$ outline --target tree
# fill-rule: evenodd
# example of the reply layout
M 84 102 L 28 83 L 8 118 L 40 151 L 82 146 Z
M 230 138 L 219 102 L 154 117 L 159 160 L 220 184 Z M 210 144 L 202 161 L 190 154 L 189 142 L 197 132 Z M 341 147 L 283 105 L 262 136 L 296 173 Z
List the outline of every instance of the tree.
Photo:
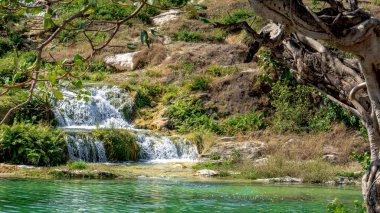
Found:
M 360 118 L 367 129 L 372 162 L 368 172 L 363 176 L 362 187 L 364 199 L 367 207 L 367 212 L 380 212 L 380 174 L 379 170 L 380 162 L 379 158 L 380 138 L 380 77 L 379 72 L 380 54 L 379 50 L 380 44 L 380 21 L 368 12 L 360 8 L 356 0 L 350 0 L 346 2 L 339 0 L 304 1 L 300 0 L 249 0 L 255 12 L 263 18 L 274 21 L 257 33 L 246 24 L 236 24 L 232 26 L 220 26 L 226 28 L 236 28 L 245 29 L 255 40 L 251 49 L 254 53 L 262 44 L 272 48 L 275 56 L 282 58 L 293 68 L 293 73 L 299 81 L 312 85 L 321 91 L 327 94 L 330 99 L 349 110 Z M 322 42 L 336 47 L 344 51 L 353 53 L 357 59 L 349 59 L 340 57 L 329 50 Z M 313 10 L 308 6 L 314 5 Z

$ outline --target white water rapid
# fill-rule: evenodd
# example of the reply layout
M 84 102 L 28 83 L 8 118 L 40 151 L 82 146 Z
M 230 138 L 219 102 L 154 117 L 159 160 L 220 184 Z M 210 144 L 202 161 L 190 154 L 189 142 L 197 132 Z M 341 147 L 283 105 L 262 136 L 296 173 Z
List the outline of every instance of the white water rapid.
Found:
M 67 143 L 69 156 L 71 161 L 103 162 L 107 161 L 106 154 L 104 150 L 103 143 L 94 139 L 91 135 L 91 130 L 99 128 L 112 128 L 127 129 L 132 133 L 136 135 L 137 143 L 140 148 L 139 159 L 143 161 L 151 161 L 155 162 L 170 161 L 181 161 L 196 160 L 198 153 L 196 146 L 181 136 L 167 136 L 151 132 L 147 130 L 135 129 L 128 120 L 133 108 L 133 100 L 125 90 L 115 87 L 104 86 L 95 88 L 87 88 L 80 91 L 72 91 L 65 89 L 61 90 L 65 98 L 57 102 L 54 111 L 57 119 L 61 127 L 68 132 Z M 88 101 L 77 98 L 79 94 L 88 97 Z

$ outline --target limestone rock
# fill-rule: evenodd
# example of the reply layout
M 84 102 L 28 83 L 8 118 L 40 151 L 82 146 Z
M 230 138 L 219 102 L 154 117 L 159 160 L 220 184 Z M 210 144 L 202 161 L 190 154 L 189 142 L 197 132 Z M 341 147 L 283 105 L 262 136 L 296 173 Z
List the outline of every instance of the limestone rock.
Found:
M 177 20 L 179 16 L 180 11 L 178 10 L 170 10 L 168 11 L 160 14 L 152 18 L 154 25 L 159 26 L 161 26 L 169 22 Z
M 134 53 L 129 53 L 119 54 L 111 56 L 108 56 L 104 58 L 104 62 L 108 64 L 112 65 L 122 70 L 134 70 L 135 68 L 135 66 L 133 62 L 133 57 L 139 52 L 132 52 Z
M 204 154 L 204 156 L 210 156 L 214 153 L 216 153 L 220 155 L 220 159 L 230 159 L 232 158 L 234 154 L 238 153 L 240 155 L 240 159 L 243 160 L 252 160 L 258 158 L 262 156 L 263 151 L 267 149 L 267 144 L 262 142 L 256 141 L 247 141 L 243 142 L 221 142 L 217 143 L 207 150 Z
M 338 158 L 336 154 L 326 154 L 325 156 L 324 154 L 322 159 L 331 163 L 337 163 L 338 159 Z
M 339 150 L 335 147 L 328 145 L 323 147 L 323 160 L 325 160 L 331 163 L 338 163 L 339 161 L 339 154 L 340 154 Z
M 273 178 L 262 179 L 258 179 L 254 182 L 267 183 L 302 183 L 303 181 L 303 180 L 299 178 L 295 178 L 287 176 L 283 177 Z
M 176 169 L 183 169 L 187 167 L 181 164 L 175 164 L 171 166 L 171 168 Z
M 198 170 L 196 174 L 199 176 L 211 177 L 219 175 L 219 172 L 211 170 L 205 169 L 201 170 Z

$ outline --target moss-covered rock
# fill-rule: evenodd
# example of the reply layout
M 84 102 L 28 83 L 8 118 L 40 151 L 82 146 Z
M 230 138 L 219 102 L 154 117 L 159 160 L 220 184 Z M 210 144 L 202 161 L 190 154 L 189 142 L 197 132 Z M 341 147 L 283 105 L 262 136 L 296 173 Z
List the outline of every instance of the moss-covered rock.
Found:
M 106 152 L 107 157 L 109 161 L 134 161 L 138 160 L 139 152 L 139 148 L 136 142 L 135 136 L 130 133 L 126 130 L 122 129 L 99 129 L 92 132 L 93 136 L 98 140 L 102 141 L 104 145 Z

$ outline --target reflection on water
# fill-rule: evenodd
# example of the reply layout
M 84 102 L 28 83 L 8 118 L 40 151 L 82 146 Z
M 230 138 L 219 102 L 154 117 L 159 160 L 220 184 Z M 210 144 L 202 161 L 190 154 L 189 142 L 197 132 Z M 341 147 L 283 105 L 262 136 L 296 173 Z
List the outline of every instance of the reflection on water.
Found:
M 54 181 L 22 180 L 0 180 L 0 212 L 166 212 L 205 212 L 209 211 L 218 212 L 325 212 L 327 203 L 336 198 L 348 205 L 352 205 L 353 200 L 361 199 L 359 188 L 345 187 L 326 187 L 295 185 L 263 185 L 208 183 L 198 183 L 151 179 L 107 181 L 74 180 Z

